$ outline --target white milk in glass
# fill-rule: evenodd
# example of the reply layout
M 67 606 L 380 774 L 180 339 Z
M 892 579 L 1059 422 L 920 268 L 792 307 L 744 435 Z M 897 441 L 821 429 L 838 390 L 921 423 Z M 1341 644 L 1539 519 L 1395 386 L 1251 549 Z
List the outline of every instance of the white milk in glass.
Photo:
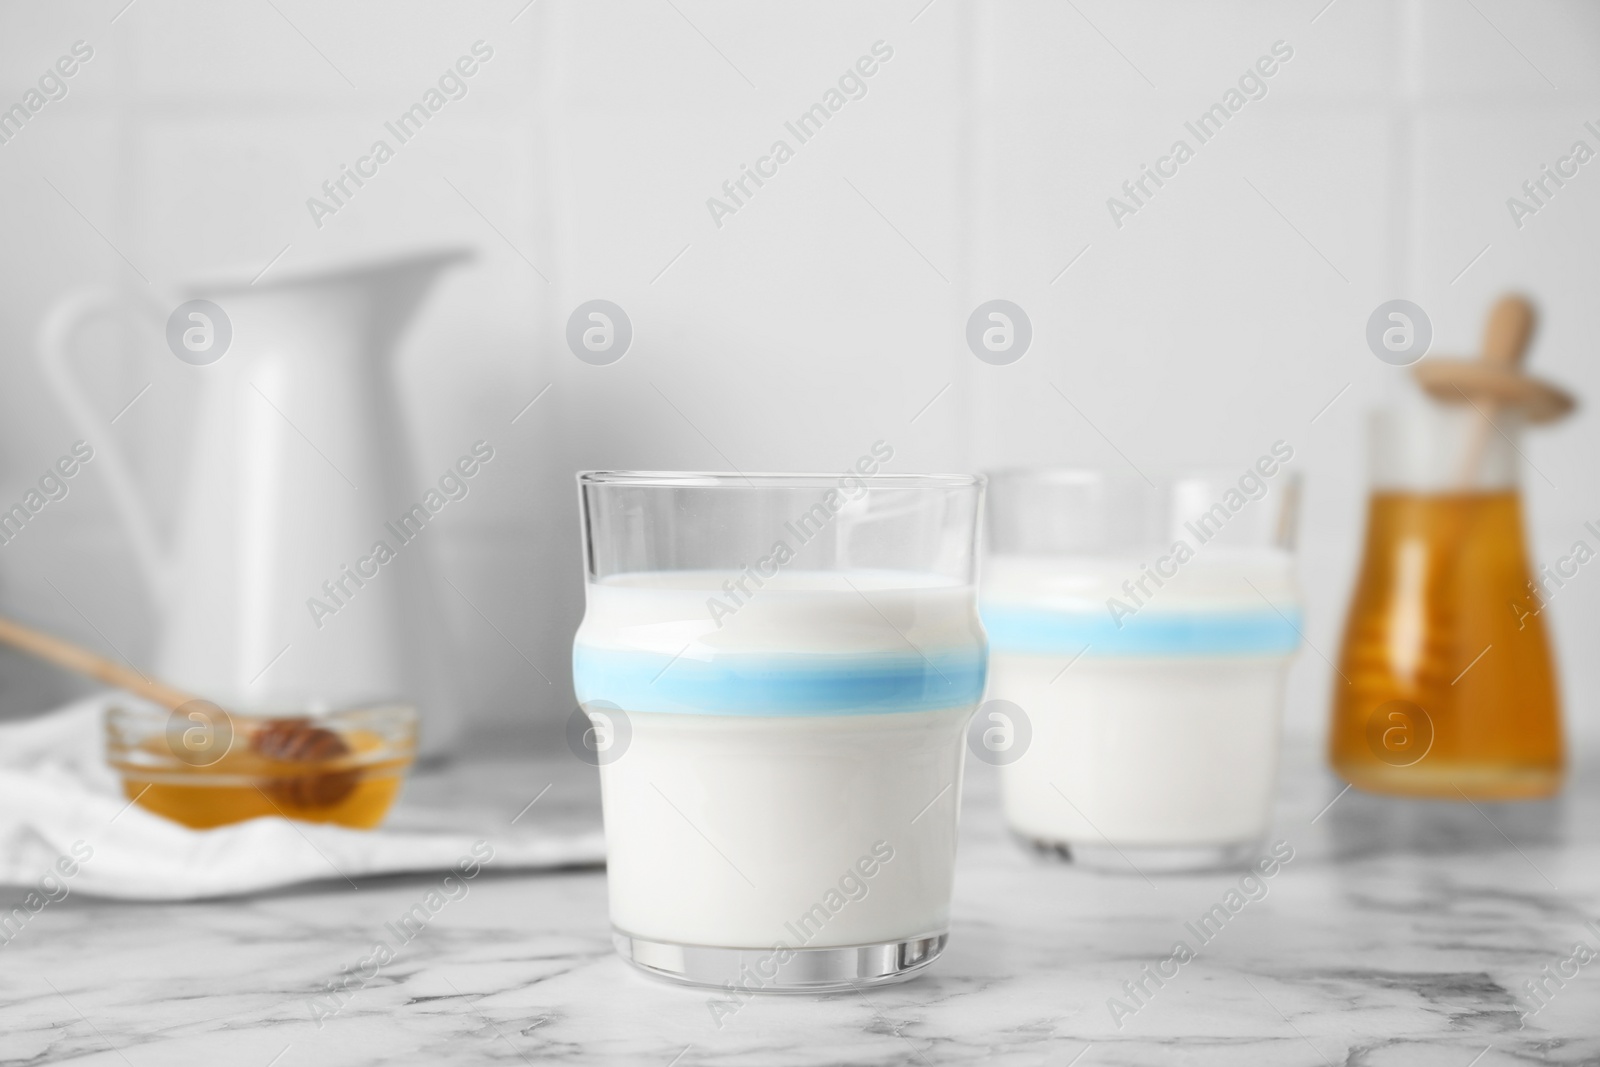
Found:
M 985 564 L 981 611 L 992 649 L 987 696 L 1020 706 L 1031 724 L 1032 740 L 1020 759 L 1001 768 L 1005 814 L 1016 834 L 1092 864 L 1146 867 L 1202 865 L 1245 857 L 1265 834 L 1274 786 L 1286 674 L 1298 640 L 1299 615 L 1290 552 L 1279 548 L 1207 546 L 1182 564 L 1167 561 L 1160 584 L 1145 576 L 1150 562 L 1129 556 L 993 555 Z
M 971 585 L 933 574 L 871 569 L 781 572 L 754 587 L 746 580 L 736 612 L 708 613 L 708 601 L 726 597 L 737 572 L 690 570 L 623 573 L 589 582 L 585 617 L 574 644 L 577 697 L 587 708 L 617 706 L 627 719 L 627 748 L 601 767 L 611 918 L 619 935 L 672 945 L 806 949 L 883 944 L 943 933 L 948 928 L 965 728 L 983 690 L 986 650 Z

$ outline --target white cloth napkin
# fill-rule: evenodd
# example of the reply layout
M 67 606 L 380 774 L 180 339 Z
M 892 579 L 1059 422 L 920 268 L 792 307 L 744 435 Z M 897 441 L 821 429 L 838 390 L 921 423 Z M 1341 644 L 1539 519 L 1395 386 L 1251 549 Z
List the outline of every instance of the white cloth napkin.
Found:
M 496 833 L 364 831 L 270 817 L 207 830 L 192 830 L 127 801 L 119 777 L 105 762 L 103 714 L 108 697 L 98 695 L 30 720 L 0 725 L 0 885 L 41 886 L 59 896 L 62 891 L 129 900 L 182 900 L 234 895 L 310 881 L 448 869 L 493 849 L 485 870 L 558 868 L 603 862 L 603 836 L 598 832 L 557 835 L 524 829 Z

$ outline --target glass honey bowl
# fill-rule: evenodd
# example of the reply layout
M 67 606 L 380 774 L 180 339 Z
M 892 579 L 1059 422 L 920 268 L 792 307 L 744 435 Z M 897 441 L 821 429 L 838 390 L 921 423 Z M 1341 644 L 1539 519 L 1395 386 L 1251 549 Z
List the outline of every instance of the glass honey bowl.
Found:
M 380 824 L 398 795 L 404 777 L 415 759 L 418 717 L 414 707 L 394 702 L 316 712 L 232 713 L 198 699 L 173 711 L 148 705 L 118 704 L 107 709 L 105 721 L 108 764 L 121 775 L 125 797 L 146 809 L 191 828 L 205 829 L 262 817 L 277 817 L 370 830 Z

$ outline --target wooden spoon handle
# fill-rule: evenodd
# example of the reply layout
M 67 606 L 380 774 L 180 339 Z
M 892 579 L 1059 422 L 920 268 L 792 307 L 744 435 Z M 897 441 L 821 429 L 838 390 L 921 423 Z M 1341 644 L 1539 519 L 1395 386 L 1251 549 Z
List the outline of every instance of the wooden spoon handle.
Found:
M 1515 368 L 1525 356 L 1535 323 L 1534 309 L 1527 299 L 1514 293 L 1499 298 L 1492 309 L 1485 331 L 1481 361 L 1486 364 L 1507 368 Z M 1498 414 L 1500 405 L 1492 399 L 1486 399 L 1478 409 L 1480 417 L 1466 444 L 1457 481 L 1462 489 L 1469 490 L 1477 484 L 1491 436 L 1495 431 L 1493 421 Z
M 175 710 L 200 698 L 194 695 L 149 678 L 136 670 L 106 658 L 79 646 L 0 616 L 0 640 L 32 655 L 62 668 L 88 676 L 138 695 L 170 710 Z
M 1535 326 L 1535 313 L 1532 305 L 1526 298 L 1510 293 L 1497 301 L 1493 308 L 1485 329 L 1482 358 L 1485 362 L 1506 367 L 1515 367 L 1524 357 Z

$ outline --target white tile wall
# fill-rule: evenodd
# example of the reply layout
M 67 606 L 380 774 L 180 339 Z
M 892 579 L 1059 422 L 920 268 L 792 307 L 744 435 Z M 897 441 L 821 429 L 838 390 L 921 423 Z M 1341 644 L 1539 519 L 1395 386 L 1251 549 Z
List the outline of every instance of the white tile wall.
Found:
M 84 284 L 158 291 L 223 264 L 295 266 L 419 244 L 471 243 L 479 258 L 442 279 L 398 356 L 422 479 L 480 436 L 505 456 L 441 526 L 445 570 L 472 602 L 447 601 L 463 664 L 459 682 L 479 732 L 549 744 L 568 707 L 566 649 L 582 606 L 572 471 L 581 467 L 838 468 L 884 437 L 906 471 L 1031 462 L 1243 465 L 1279 437 L 1292 441 L 1309 480 L 1304 569 L 1313 645 L 1334 656 L 1363 520 L 1362 411 L 1395 392 L 1397 375 L 1365 351 L 1361 328 L 1376 303 L 1405 294 L 1431 311 L 1441 349 L 1473 346 L 1487 302 L 1508 286 L 1534 292 L 1546 310 L 1536 365 L 1596 398 L 1598 163 L 1518 232 L 1503 199 L 1600 117 L 1600 15 L 1592 4 L 1496 0 L 1154 3 L 736 3 L 695 0 L 242 4 L 114 0 L 0 7 L 0 101 L 9 101 L 77 38 L 93 42 L 97 56 L 0 157 L 0 499 L 12 496 L 74 437 L 34 368 L 31 340 L 44 307 Z M 91 474 L 24 539 L 0 549 L 0 606 L 135 659 L 150 654 L 152 621 L 103 491 Z M 170 508 L 181 481 L 191 377 L 140 334 L 105 332 L 83 352 L 83 368 L 108 417 L 148 382 L 152 389 L 108 431 L 136 454 L 158 509 Z M 1536 556 L 1549 559 L 1600 513 L 1594 477 L 1595 421 L 1588 416 L 1530 441 L 1529 499 Z M 320 231 L 304 202 L 478 38 L 497 50 L 468 88 Z M 1278 39 L 1296 50 L 1256 99 L 1119 230 L 1104 203 Z M 720 229 L 704 203 L 878 39 L 896 50 L 856 99 Z M 1587 575 L 1553 607 L 1573 729 L 1594 734 L 1600 672 L 1586 652 L 1600 632 L 1600 579 Z M 961 332 L 973 305 L 996 296 L 1022 303 L 1035 323 L 1034 350 L 1010 368 L 977 364 Z M 620 364 L 590 368 L 566 353 L 561 332 L 571 307 L 597 296 L 626 307 L 637 337 Z M 17 715 L 63 695 L 70 685 L 0 651 L 0 710 Z M 1296 668 L 1291 728 L 1319 731 L 1331 669 L 1309 650 Z

